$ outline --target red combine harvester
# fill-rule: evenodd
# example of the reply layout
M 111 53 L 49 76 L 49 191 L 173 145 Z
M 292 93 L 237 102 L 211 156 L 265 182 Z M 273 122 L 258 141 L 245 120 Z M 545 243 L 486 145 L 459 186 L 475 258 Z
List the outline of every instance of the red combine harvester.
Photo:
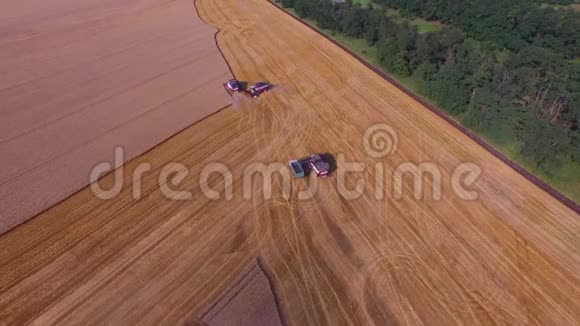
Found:
M 253 98 L 257 98 L 261 93 L 269 91 L 273 86 L 268 82 L 257 82 L 250 87 L 250 94 Z
M 310 156 L 310 160 L 309 162 L 310 166 L 315 173 L 316 173 L 317 177 L 327 177 L 329 173 L 330 167 L 329 163 L 325 161 L 324 160 L 319 153 L 314 155 Z
M 296 179 L 297 178 L 302 178 L 309 174 L 312 170 L 318 177 L 323 178 L 328 176 L 330 171 L 330 164 L 324 160 L 321 154 L 315 154 L 308 157 L 302 159 L 296 160 L 292 160 L 288 163 Z
M 238 80 L 234 79 L 228 81 L 224 84 L 224 88 L 230 93 L 237 92 L 241 92 L 242 90 L 241 84 Z

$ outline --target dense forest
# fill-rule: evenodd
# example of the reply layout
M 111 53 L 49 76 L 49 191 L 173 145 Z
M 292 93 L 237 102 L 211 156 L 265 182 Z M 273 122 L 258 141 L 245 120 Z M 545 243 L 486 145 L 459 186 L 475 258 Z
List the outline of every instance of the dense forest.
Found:
M 358 38 L 363 38 L 378 49 L 377 60 L 385 70 L 399 77 L 411 77 L 421 82 L 420 94 L 433 100 L 442 108 L 472 129 L 494 140 L 516 146 L 518 153 L 548 175 L 564 163 L 577 164 L 580 160 L 580 13 L 564 8 L 549 5 L 549 1 L 513 0 L 377 0 L 369 6 L 330 0 L 280 0 L 283 6 L 294 10 L 300 17 L 314 20 L 320 28 Z M 420 33 L 405 20 L 393 19 L 386 11 L 395 10 L 403 16 L 419 17 L 442 24 L 443 28 L 427 33 Z

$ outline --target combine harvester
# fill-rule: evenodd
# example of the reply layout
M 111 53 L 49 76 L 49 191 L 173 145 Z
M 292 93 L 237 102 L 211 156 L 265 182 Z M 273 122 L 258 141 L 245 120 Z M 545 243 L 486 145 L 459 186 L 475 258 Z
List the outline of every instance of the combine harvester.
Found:
M 246 90 L 241 82 L 235 79 L 233 79 L 228 81 L 224 84 L 224 88 L 228 91 L 228 93 L 232 94 L 236 92 L 245 94 L 255 98 L 259 97 L 262 93 L 266 92 L 273 88 L 273 86 L 271 83 L 263 81 L 255 83 L 251 85 L 249 90 Z
M 271 88 L 272 90 L 273 85 L 268 82 L 257 82 L 250 87 L 250 94 L 253 98 L 257 98 L 260 94 L 264 92 L 268 92 Z
M 241 83 L 237 80 L 235 79 L 233 79 L 228 81 L 224 84 L 224 88 L 231 94 L 235 92 L 242 92 L 242 87 Z

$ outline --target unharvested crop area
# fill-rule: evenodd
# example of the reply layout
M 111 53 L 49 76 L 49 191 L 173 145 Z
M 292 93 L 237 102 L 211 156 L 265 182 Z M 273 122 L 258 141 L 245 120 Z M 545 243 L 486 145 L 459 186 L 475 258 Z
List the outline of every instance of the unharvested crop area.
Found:
M 258 256 L 269 267 L 287 325 L 496 324 L 514 325 L 523 324 L 575 325 L 580 322 L 579 248 L 580 216 L 519 175 L 480 146 L 325 39 L 262 0 L 196 0 L 201 19 L 220 29 L 218 43 L 237 78 L 245 81 L 270 80 L 278 87 L 256 100 L 236 98 L 235 105 L 202 120 L 124 167 L 125 188 L 118 198 L 101 202 L 87 189 L 0 238 L 0 320 L 12 325 L 34 321 L 40 324 L 173 324 L 199 320 L 233 278 Z M 290 199 L 282 196 L 280 179 L 274 183 L 272 200 L 262 200 L 262 180 L 253 180 L 254 197 L 248 201 L 242 197 L 242 173 L 251 162 L 284 162 L 316 152 L 329 152 L 365 164 L 366 172 L 349 175 L 346 185 L 352 190 L 359 179 L 367 181 L 363 196 L 348 201 L 339 194 L 336 176 L 324 179 L 312 200 L 297 200 L 297 191 L 307 188 L 308 180 L 293 180 Z M 442 200 L 414 199 L 409 189 L 404 197 L 396 201 L 388 190 L 386 200 L 374 198 L 375 163 L 393 167 L 408 161 L 436 163 L 445 181 Z M 233 199 L 211 200 L 202 195 L 198 176 L 207 163 L 223 162 L 233 173 Z M 369 156 L 361 144 L 366 129 L 378 123 L 389 124 L 399 135 L 398 151 L 378 160 Z M 188 177 L 177 187 L 194 192 L 191 201 L 170 201 L 162 196 L 157 181 L 163 164 L 181 162 L 189 168 Z M 461 162 L 475 162 L 484 172 L 471 189 L 479 191 L 479 200 L 462 201 L 450 189 L 449 181 L 454 167 Z M 150 162 L 154 168 L 143 180 L 143 197 L 135 201 L 130 185 L 131 173 L 141 162 Z M 214 190 L 223 190 L 227 185 L 217 176 L 209 179 Z M 112 174 L 103 183 L 112 183 Z
M 169 2 L 158 0 L 120 1 L 29 0 L 10 4 L 0 14 L 0 202 L 0 234 L 21 223 L 88 185 L 91 168 L 101 161 L 111 159 L 114 147 L 123 146 L 126 161 L 139 155 L 209 114 L 229 104 L 231 100 L 219 86 L 231 75 L 214 42 L 215 29 L 204 24 L 197 18 L 193 4 L 187 0 Z

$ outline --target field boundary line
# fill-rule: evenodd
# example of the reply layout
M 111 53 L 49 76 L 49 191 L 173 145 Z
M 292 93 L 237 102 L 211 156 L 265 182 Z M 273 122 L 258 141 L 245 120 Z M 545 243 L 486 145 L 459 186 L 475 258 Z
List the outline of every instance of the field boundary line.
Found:
M 523 167 L 509 158 L 471 131 L 450 117 L 447 113 L 422 99 L 422 98 L 385 73 L 362 57 L 344 45 L 322 32 L 314 26 L 300 18 L 285 10 L 270 0 L 264 0 L 275 8 L 296 20 L 337 46 L 368 68 L 401 91 L 412 98 L 460 131 L 488 151 L 494 156 L 514 170 L 526 179 L 578 214 L 580 214 L 580 205 L 528 171 Z
M 18 228 L 22 228 L 26 225 L 31 224 L 33 220 L 53 209 L 89 188 L 91 184 L 90 183 L 71 193 L 62 199 L 55 202 L 49 206 L 35 214 L 23 222 L 17 224 L 3 232 L 0 231 L 0 236 L 13 232 Z M 131 162 L 135 161 L 156 149 L 193 126 L 213 116 L 218 114 L 231 107 L 233 104 L 228 104 L 211 113 L 210 113 L 194 123 L 179 130 L 154 146 L 129 160 L 125 161 L 122 166 L 125 166 Z M 109 175 L 114 174 L 117 169 L 116 168 L 99 177 L 95 182 L 97 182 Z
M 201 21 L 206 25 L 216 30 L 216 31 L 213 36 L 215 44 L 223 60 L 227 66 L 229 71 L 232 76 L 232 77 L 236 78 L 235 74 L 231 66 L 221 48 L 218 41 L 218 34 L 223 31 L 217 26 L 215 26 L 207 21 L 200 15 L 199 10 L 197 6 L 197 0 L 192 0 L 193 8 L 194 6 L 195 13 L 200 20 Z M 224 91 L 228 92 L 227 91 L 224 86 Z M 231 96 L 231 94 L 227 93 Z

